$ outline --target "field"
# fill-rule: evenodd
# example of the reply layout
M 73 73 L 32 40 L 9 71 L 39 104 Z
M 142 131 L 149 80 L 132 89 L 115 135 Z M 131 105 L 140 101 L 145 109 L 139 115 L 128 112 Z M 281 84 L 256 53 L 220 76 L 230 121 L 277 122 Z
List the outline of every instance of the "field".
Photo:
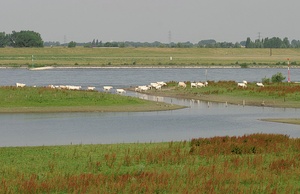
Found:
M 187 85 L 187 88 L 178 87 L 178 83 L 172 81 L 167 83 L 167 85 L 160 90 L 156 90 L 154 89 L 146 91 L 145 93 L 155 95 L 161 96 L 165 96 L 198 100 L 201 100 L 213 102 L 218 102 L 232 104 L 254 106 L 282 107 L 289 108 L 300 108 L 300 84 L 296 83 L 275 83 L 265 84 L 264 87 L 260 87 L 256 86 L 256 83 L 248 83 L 246 88 L 238 87 L 236 81 L 208 81 L 208 86 L 199 88 L 191 87 L 190 81 L 186 81 Z
M 120 144 L 108 145 L 81 145 L 26 147 L 0 147 L 0 170 L 1 174 L 0 193 L 300 193 L 300 139 L 294 139 L 284 135 L 262 134 L 253 134 L 240 137 L 228 137 L 196 138 L 190 141 L 176 142 Z M 0 66 L 7 67 L 41 67 L 45 66 L 62 67 L 128 67 L 165 67 L 206 66 L 215 67 L 222 66 L 245 67 L 241 65 L 258 66 L 263 65 L 278 67 L 285 65 L 286 59 L 290 58 L 294 65 L 300 63 L 300 49 L 273 49 L 271 57 L 269 49 L 212 49 L 128 48 L 28 48 L 24 49 L 8 48 L 0 48 Z M 86 91 L 77 91 L 59 90 L 47 88 L 32 88 L 0 87 L 0 112 L 47 112 L 90 111 L 147 111 L 177 109 L 183 107 L 157 102 L 144 101 L 140 99 L 106 93 Z M 254 83 L 248 83 L 248 88 L 238 88 L 236 83 L 232 81 L 209 82 L 208 87 L 198 88 L 190 88 L 189 81 L 186 89 L 179 88 L 175 82 L 169 82 L 167 87 L 160 90 L 151 90 L 146 93 L 162 96 L 167 96 L 200 100 L 246 105 L 300 108 L 299 90 L 300 86 L 294 83 L 270 84 L 262 88 L 256 87 Z M 298 122 L 297 118 L 292 120 Z
M 227 49 L 215 48 L 133 48 L 88 48 L 78 47 L 74 48 L 54 47 L 52 48 L 46 47 L 44 48 L 0 48 L 0 67 L 42 67 L 46 66 L 59 67 L 118 67 L 126 66 L 133 67 L 179 67 L 192 66 L 197 67 L 202 66 L 217 67 L 221 66 L 241 67 L 270 66 L 279 67 L 287 65 L 287 58 L 289 58 L 293 66 L 298 66 L 300 63 L 300 49 L 272 49 L 272 56 L 270 56 L 270 49 L 257 49 L 231 48 Z
M 116 112 L 127 111 L 125 112 L 138 111 L 148 111 L 171 110 L 180 108 L 184 108 L 182 106 L 172 105 L 160 102 L 156 102 L 148 101 L 132 97 L 115 94 L 105 93 L 107 92 L 85 91 L 74 91 L 58 89 L 54 89 L 45 87 L 26 87 L 22 88 L 18 87 L 9 86 L 5 87 L 0 87 L 0 112 L 3 113 L 32 112 Z
M 0 148 L 0 168 L 1 174 L 0 193 L 300 193 L 300 139 L 293 139 L 284 135 L 262 134 L 253 134 L 240 137 L 228 137 L 198 138 L 182 142 L 150 143 L 121 144 L 107 145 L 83 145 L 27 147 L 8 147 Z

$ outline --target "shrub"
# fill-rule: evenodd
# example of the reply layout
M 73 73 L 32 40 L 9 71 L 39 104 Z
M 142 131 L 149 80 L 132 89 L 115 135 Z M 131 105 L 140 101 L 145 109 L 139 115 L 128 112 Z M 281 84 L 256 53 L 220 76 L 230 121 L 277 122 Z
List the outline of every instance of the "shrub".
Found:
M 76 47 L 76 42 L 72 41 L 70 43 L 69 41 L 68 48 L 72 48 Z
M 270 82 L 270 78 L 268 78 L 264 77 L 263 79 L 262 77 L 262 83 L 265 84 L 269 84 Z
M 248 68 L 248 64 L 247 63 L 243 63 L 239 65 L 241 66 L 239 67 L 244 68 Z
M 273 83 L 279 83 L 286 79 L 287 78 L 283 76 L 281 72 L 277 72 L 279 73 L 274 74 L 271 79 Z

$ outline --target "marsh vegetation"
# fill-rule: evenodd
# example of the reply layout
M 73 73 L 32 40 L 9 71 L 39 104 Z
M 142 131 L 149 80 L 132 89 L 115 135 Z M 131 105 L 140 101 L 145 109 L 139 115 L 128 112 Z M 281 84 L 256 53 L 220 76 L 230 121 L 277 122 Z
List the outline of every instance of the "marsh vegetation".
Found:
M 22 147 L 0 148 L 0 169 L 2 178 L 0 188 L 0 193 L 296 193 L 300 191 L 300 165 L 299 161 L 300 141 L 284 135 L 262 134 L 253 134 L 239 137 L 228 137 L 196 138 L 189 141 L 176 142 L 154 143 L 118 144 L 110 145 L 74 145 L 49 147 L 45 146 L 37 147 Z

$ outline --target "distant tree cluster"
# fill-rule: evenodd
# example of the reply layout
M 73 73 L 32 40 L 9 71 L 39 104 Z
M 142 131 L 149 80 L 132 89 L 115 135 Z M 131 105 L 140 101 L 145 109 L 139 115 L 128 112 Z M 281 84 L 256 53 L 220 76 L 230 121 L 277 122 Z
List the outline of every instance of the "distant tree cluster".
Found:
M 4 32 L 0 32 L 0 47 L 6 47 L 4 46 L 8 45 L 8 38 Z
M 258 39 L 253 42 L 248 36 L 245 46 L 247 48 L 300 48 L 300 41 L 298 40 L 292 40 L 290 44 L 290 42 L 286 36 L 284 39 L 281 39 L 277 37 L 261 39 L 262 40 Z
M 118 41 L 104 42 L 97 40 L 99 39 L 94 39 L 90 42 L 82 43 L 76 43 L 76 46 L 82 46 L 90 48 L 95 47 L 117 47 L 121 48 L 128 47 L 147 47 L 170 48 L 244 48 L 242 47 L 251 48 L 300 48 L 300 40 L 294 40 L 289 42 L 288 38 L 281 39 L 277 37 L 267 38 L 260 40 L 255 40 L 254 42 L 249 38 L 245 41 L 238 42 L 234 43 L 230 42 L 218 42 L 213 39 L 202 40 L 195 44 L 188 41 L 184 42 L 173 43 L 175 42 L 167 43 L 163 43 L 156 41 L 151 43 L 147 42 L 135 42 L 131 41 L 117 42 Z M 61 44 L 58 42 L 45 42 L 44 45 L 47 46 L 51 45 L 56 46 L 70 46 L 67 44 Z
M 4 47 L 8 46 L 13 47 L 43 47 L 43 41 L 39 33 L 32 31 L 24 31 L 16 32 L 14 31 L 10 34 L 5 34 L 5 32 L 1 32 L 0 35 L 0 47 Z
M 58 41 L 46 41 L 48 42 L 44 42 L 44 46 L 50 47 L 55 46 L 61 46 L 61 43 Z
M 211 39 L 209 40 L 203 40 L 199 42 L 196 44 L 194 44 L 188 41 L 186 42 L 180 42 L 176 43 L 172 42 L 168 44 L 169 43 L 163 43 L 156 41 L 151 43 L 147 42 L 135 42 L 131 41 L 117 42 L 116 41 L 103 43 L 104 42 L 100 41 L 94 39 L 92 42 L 84 43 L 78 43 L 78 45 L 86 47 L 118 47 L 122 48 L 127 47 L 149 47 L 170 48 L 197 48 L 195 47 L 202 48 L 239 48 L 242 46 L 239 42 L 234 44 L 229 42 L 215 42 L 217 41 Z
M 237 43 L 239 42 L 234 43 L 228 42 L 217 42 L 214 40 L 203 40 L 199 42 L 198 41 L 198 46 L 196 47 L 205 48 L 240 48 L 242 47 L 242 43 Z

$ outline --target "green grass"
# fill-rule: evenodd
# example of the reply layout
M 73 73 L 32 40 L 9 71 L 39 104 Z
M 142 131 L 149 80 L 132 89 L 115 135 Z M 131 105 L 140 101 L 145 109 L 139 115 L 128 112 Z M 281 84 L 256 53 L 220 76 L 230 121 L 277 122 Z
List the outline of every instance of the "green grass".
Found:
M 0 170 L 1 174 L 0 193 L 296 193 L 300 192 L 300 165 L 299 161 L 300 141 L 283 135 L 261 134 L 254 134 L 240 137 L 226 137 L 198 138 L 191 141 L 158 143 L 147 143 L 100 145 L 43 146 L 39 147 L 12 147 L 0 148 Z
M 237 67 L 244 66 L 254 66 L 265 65 L 279 67 L 276 64 L 287 62 L 287 58 L 290 58 L 291 62 L 296 62 L 296 64 L 300 64 L 300 49 L 272 49 L 272 56 L 270 56 L 269 49 L 245 49 L 241 48 L 237 49 L 233 48 L 228 49 L 214 48 L 215 49 L 207 48 L 85 48 L 81 47 L 71 48 L 55 47 L 53 48 L 0 48 L 0 65 L 4 66 L 21 67 L 19 66 L 31 67 L 54 66 L 81 66 L 85 67 L 96 66 L 104 67 L 117 66 L 130 66 L 134 67 L 147 66 L 166 66 L 170 67 L 185 66 L 233 66 Z M 34 60 L 32 64 L 32 54 L 34 56 Z M 170 56 L 174 59 L 170 62 Z
M 0 112 L 51 112 L 96 111 L 143 111 L 166 110 L 183 108 L 179 106 L 143 100 L 138 98 L 102 92 L 90 91 L 74 91 L 48 88 L 44 87 L 29 87 L 19 88 L 10 86 L 8 87 L 0 87 Z
M 187 82 L 187 88 L 178 87 L 176 82 L 169 82 L 167 87 L 165 87 L 161 90 L 153 90 L 146 92 L 150 94 L 182 98 L 184 98 L 214 102 L 219 102 L 232 104 L 261 106 L 278 107 L 296 108 L 300 108 L 300 85 L 296 83 L 265 84 L 265 87 L 260 87 L 256 86 L 256 83 L 248 83 L 246 88 L 238 87 L 236 82 L 232 81 L 208 81 L 208 87 L 196 88 L 190 88 L 190 82 Z
M 148 102 L 139 99 L 130 97 L 101 92 L 81 91 L 74 91 L 66 90 L 54 89 L 43 87 L 33 88 L 35 87 L 26 87 L 22 88 L 12 87 L 1 87 L 0 100 L 0 107 L 37 107 L 60 106 L 105 106 L 114 105 L 119 106 L 126 105 L 141 104 L 145 104 Z

